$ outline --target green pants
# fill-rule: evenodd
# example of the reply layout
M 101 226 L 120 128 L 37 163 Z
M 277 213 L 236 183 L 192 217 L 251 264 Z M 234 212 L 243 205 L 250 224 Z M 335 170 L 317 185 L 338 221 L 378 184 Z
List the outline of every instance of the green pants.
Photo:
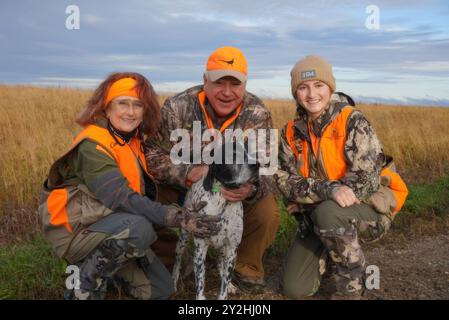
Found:
M 345 247 L 344 241 L 339 243 L 330 249 L 326 240 L 323 244 L 323 234 L 331 232 L 342 235 L 348 230 L 353 230 L 355 234 L 355 242 L 370 242 L 381 238 L 389 228 L 391 223 L 387 217 L 378 213 L 366 204 L 354 205 L 350 207 L 341 208 L 333 199 L 320 203 L 310 214 L 314 231 L 310 231 L 304 239 L 297 232 L 285 259 L 281 280 L 282 293 L 291 298 L 298 299 L 315 294 L 320 285 L 321 277 L 325 270 L 325 263 L 329 249 L 333 252 L 332 260 L 337 264 L 342 260 L 338 257 L 339 253 L 344 256 L 346 252 L 358 246 L 358 249 L 353 251 L 350 260 L 357 262 L 364 266 L 364 256 L 358 244 Z M 341 248 L 335 250 L 335 246 Z

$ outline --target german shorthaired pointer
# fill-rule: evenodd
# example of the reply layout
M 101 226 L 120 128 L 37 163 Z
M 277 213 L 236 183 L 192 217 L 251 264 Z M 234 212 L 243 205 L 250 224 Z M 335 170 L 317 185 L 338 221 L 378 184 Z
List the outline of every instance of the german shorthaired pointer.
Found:
M 239 150 L 244 153 L 245 159 L 244 164 L 229 164 L 225 164 L 224 151 L 222 164 L 211 164 L 206 177 L 193 184 L 187 194 L 184 205 L 193 207 L 202 201 L 208 202 L 199 212 L 200 214 L 215 215 L 221 215 L 220 229 L 217 234 L 208 238 L 194 238 L 194 251 L 193 255 L 197 300 L 204 300 L 205 276 L 205 260 L 209 245 L 220 250 L 218 268 L 221 278 L 221 287 L 218 299 L 225 300 L 229 291 L 231 291 L 231 280 L 236 260 L 237 250 L 241 240 L 243 229 L 243 207 L 242 202 L 229 202 L 224 199 L 219 191 L 221 186 L 230 189 L 235 189 L 248 182 L 255 182 L 258 178 L 259 164 L 248 164 L 248 157 L 246 149 L 240 144 L 232 144 L 234 156 L 239 155 Z M 182 256 L 190 234 L 182 229 L 176 248 L 176 259 L 173 271 L 173 277 L 175 288 L 179 277 Z

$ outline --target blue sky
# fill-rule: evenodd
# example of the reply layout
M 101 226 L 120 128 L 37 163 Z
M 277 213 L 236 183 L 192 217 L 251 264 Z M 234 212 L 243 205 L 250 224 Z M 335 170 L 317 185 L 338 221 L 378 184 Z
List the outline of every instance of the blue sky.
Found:
M 264 97 L 290 98 L 290 71 L 295 62 L 309 54 L 320 54 L 333 63 L 338 89 L 364 101 L 414 104 L 449 105 L 449 1 L 437 0 L 424 1 L 420 0 L 296 1 L 235 0 L 217 1 L 140 1 L 136 0 L 118 1 L 24 1 L 2 0 L 0 4 L 0 83 L 93 88 L 112 71 L 136 71 L 148 77 L 158 92 L 178 92 L 201 82 L 207 58 L 215 48 L 226 45 L 238 46 L 245 54 L 249 63 L 248 90 Z M 65 11 L 68 5 L 77 5 L 80 10 L 80 30 L 68 30 L 65 25 L 68 15 Z M 379 8 L 379 29 L 373 30 L 366 27 L 365 22 L 370 14 L 366 10 L 370 4 Z

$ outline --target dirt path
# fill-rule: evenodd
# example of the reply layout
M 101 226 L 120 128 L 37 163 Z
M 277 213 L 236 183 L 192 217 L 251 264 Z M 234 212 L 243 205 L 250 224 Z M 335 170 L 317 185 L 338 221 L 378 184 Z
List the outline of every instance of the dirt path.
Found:
M 365 299 L 449 299 L 449 232 L 446 233 L 430 236 L 404 238 L 404 236 L 392 234 L 386 237 L 380 242 L 363 246 L 368 264 L 378 266 L 380 271 L 380 290 L 367 290 Z M 267 281 L 269 287 L 264 294 L 254 295 L 241 294 L 231 295 L 229 299 L 253 299 L 257 300 L 274 299 L 287 299 L 279 293 L 278 286 L 281 262 L 280 257 L 273 257 L 266 261 L 266 266 L 268 277 Z M 208 299 L 216 299 L 219 283 L 219 279 L 209 267 L 206 286 L 206 295 Z M 177 294 L 176 299 L 195 299 L 193 275 L 184 280 L 184 288 Z M 322 286 L 314 299 L 328 299 L 334 287 L 331 275 L 325 274 Z
M 394 238 L 387 242 L 383 241 L 382 245 L 371 246 L 366 252 L 367 261 L 371 264 L 375 264 L 379 266 L 381 283 L 380 290 L 373 290 L 368 292 L 367 298 L 372 299 L 449 299 L 449 233 L 431 236 L 420 237 L 414 237 L 405 241 L 394 242 Z

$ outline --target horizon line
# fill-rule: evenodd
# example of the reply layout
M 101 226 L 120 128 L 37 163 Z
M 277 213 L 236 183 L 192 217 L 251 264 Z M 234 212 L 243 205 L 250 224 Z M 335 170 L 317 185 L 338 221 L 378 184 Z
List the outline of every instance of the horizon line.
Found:
M 359 104 L 380 105 L 397 106 L 424 107 L 442 107 L 444 108 L 449 107 L 449 99 L 423 99 L 407 97 L 405 99 L 393 98 L 379 98 L 375 97 L 352 95 L 353 99 L 356 101 L 356 105 Z M 93 91 L 96 86 L 91 87 L 89 86 L 83 86 L 54 84 L 32 83 L 5 83 L 0 81 L 0 87 L 14 87 L 12 86 L 20 87 L 30 87 L 46 89 L 68 89 L 86 91 Z M 266 93 L 256 94 L 260 99 L 294 101 L 292 97 L 280 97 L 275 95 L 271 96 Z M 173 96 L 185 90 L 173 92 L 156 89 L 154 83 L 152 85 L 158 96 Z M 91 79 L 89 80 L 95 81 L 95 79 Z M 246 90 L 248 91 L 252 93 L 252 91 Z

